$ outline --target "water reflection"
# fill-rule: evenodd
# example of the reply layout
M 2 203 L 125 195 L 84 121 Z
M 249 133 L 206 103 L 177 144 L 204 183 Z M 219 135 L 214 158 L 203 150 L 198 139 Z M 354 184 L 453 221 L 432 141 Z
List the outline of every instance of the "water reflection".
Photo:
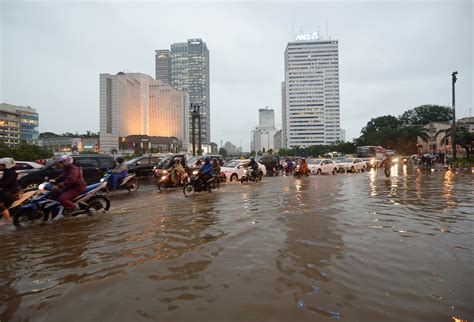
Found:
M 387 178 L 381 170 L 366 173 L 314 176 L 307 178 L 277 177 L 267 178 L 259 185 L 225 184 L 218 192 L 198 194 L 186 199 L 180 191 L 157 194 L 154 190 L 114 199 L 112 213 L 107 215 L 28 227 L 22 231 L 0 230 L 0 320 L 35 320 L 64 321 L 77 314 L 85 320 L 150 320 L 237 321 L 264 320 L 307 321 L 336 319 L 374 321 L 399 321 L 401 311 L 404 321 L 448 320 L 453 316 L 468 319 L 474 315 L 471 303 L 474 271 L 472 236 L 474 198 L 472 174 L 421 171 L 401 165 L 394 176 Z

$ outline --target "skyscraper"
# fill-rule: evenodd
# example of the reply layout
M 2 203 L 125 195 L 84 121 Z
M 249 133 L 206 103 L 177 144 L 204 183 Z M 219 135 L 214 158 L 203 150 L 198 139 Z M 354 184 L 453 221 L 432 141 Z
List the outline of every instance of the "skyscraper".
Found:
M 156 78 L 156 80 L 160 80 L 166 84 L 172 84 L 171 71 L 171 53 L 169 49 L 165 49 L 163 50 L 156 50 L 155 53 Z
M 171 69 L 170 77 L 171 79 L 170 84 L 179 89 L 187 90 L 189 94 L 189 103 L 200 104 L 201 118 L 201 125 L 202 143 L 210 143 L 210 96 L 209 73 L 209 52 L 205 43 L 200 39 L 191 39 L 184 43 L 175 43 L 171 45 L 171 50 L 166 49 L 155 51 L 160 54 L 163 58 L 156 58 L 156 78 L 165 81 L 167 73 L 163 72 L 168 61 L 166 53 L 170 51 L 170 63 Z M 190 130 L 192 125 L 189 125 Z M 191 117 L 189 119 L 191 123 Z
M 282 140 L 283 147 L 290 148 L 294 146 L 303 147 L 333 143 L 340 140 L 339 82 L 338 40 L 322 40 L 317 32 L 310 35 L 298 35 L 295 41 L 289 42 L 285 51 L 285 81 L 282 86 L 283 122 Z
M 276 132 L 274 116 L 274 110 L 267 107 L 264 109 L 259 109 L 259 125 L 251 133 L 251 151 L 260 152 L 266 153 L 269 149 L 274 149 L 274 136 Z
M 120 72 L 116 75 L 108 74 L 100 74 L 100 141 L 101 151 L 111 153 L 114 149 L 119 150 L 119 139 L 132 135 L 141 135 L 175 137 L 182 141 L 182 145 L 185 150 L 189 141 L 188 134 L 188 125 L 189 105 L 187 91 L 179 90 L 161 81 L 154 80 L 151 76 L 139 73 L 126 73 Z

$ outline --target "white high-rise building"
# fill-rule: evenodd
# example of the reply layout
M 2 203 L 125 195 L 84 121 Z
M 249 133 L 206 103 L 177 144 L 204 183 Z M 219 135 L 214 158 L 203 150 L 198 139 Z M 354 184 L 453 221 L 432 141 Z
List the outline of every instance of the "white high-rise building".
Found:
M 181 140 L 183 149 L 187 149 L 189 128 L 189 110 L 188 95 L 186 91 L 177 89 L 160 81 L 154 80 L 151 76 L 140 73 L 126 73 L 120 72 L 116 75 L 108 74 L 100 74 L 100 148 L 102 152 L 110 153 L 119 149 L 119 140 L 130 135 L 141 135 L 175 137 Z
M 333 143 L 340 140 L 339 84 L 338 40 L 323 40 L 316 32 L 311 35 L 298 35 L 297 40 L 288 43 L 285 53 L 285 80 L 282 84 L 282 128 L 282 143 L 284 148 L 303 147 Z
M 274 114 L 274 110 L 267 107 L 264 109 L 259 109 L 259 125 L 251 133 L 251 151 L 266 153 L 269 149 L 274 149 L 274 136 L 276 132 Z

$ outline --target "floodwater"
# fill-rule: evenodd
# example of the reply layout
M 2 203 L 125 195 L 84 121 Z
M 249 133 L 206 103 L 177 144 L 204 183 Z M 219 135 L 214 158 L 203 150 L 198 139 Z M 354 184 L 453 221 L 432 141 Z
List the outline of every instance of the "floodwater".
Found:
M 455 318 L 474 320 L 474 251 L 473 226 L 474 214 L 473 173 L 433 172 L 401 167 L 392 171 L 392 177 L 386 178 L 382 172 L 314 176 L 309 178 L 271 177 L 258 184 L 227 183 L 217 192 L 201 193 L 187 199 L 179 190 L 158 193 L 151 185 L 132 195 L 126 193 L 114 197 L 110 213 L 90 218 L 74 218 L 40 225 L 36 224 L 17 231 L 10 227 L 0 227 L 0 321 L 333 321 L 451 321 Z

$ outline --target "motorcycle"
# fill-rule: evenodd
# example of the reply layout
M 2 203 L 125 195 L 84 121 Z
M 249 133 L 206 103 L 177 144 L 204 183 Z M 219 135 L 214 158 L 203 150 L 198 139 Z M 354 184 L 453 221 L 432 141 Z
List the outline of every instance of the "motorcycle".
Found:
M 220 183 L 225 183 L 227 181 L 227 177 L 226 177 L 225 173 L 221 172 L 217 177 Z
M 211 191 L 219 188 L 220 187 L 220 183 L 217 176 L 213 176 L 208 180 L 203 182 L 198 176 L 198 172 L 199 171 L 195 170 L 190 178 L 188 184 L 187 182 L 183 189 L 183 194 L 186 196 L 190 196 L 194 194 L 196 192 L 207 191 L 211 192 Z
M 39 185 L 38 190 L 33 192 L 28 201 L 21 204 L 15 210 L 13 216 L 13 224 L 19 228 L 21 221 L 26 220 L 33 221 L 38 219 L 49 220 L 61 215 L 70 215 L 64 212 L 64 208 L 52 195 L 53 184 L 50 182 L 46 182 Z M 101 182 L 87 186 L 85 191 L 80 195 L 72 200 L 78 206 L 78 210 L 69 214 L 75 216 L 83 214 L 91 215 L 100 211 L 106 213 L 110 207 L 110 201 L 106 196 L 101 193 L 106 187 L 107 182 Z
M 179 181 L 176 183 L 173 182 L 172 178 L 178 174 L 174 173 L 176 171 L 170 171 L 164 170 L 161 174 L 161 176 L 159 180 L 156 184 L 157 184 L 158 191 L 161 192 L 169 188 L 181 186 L 183 182 L 184 183 L 190 182 L 186 173 L 184 173 L 184 177 Z
M 295 170 L 293 174 L 294 177 L 309 176 L 309 170 L 304 173 L 303 172 L 301 169 L 300 165 L 298 165 Z
M 246 169 L 241 177 L 241 182 L 242 184 L 246 183 L 250 181 L 259 182 L 262 180 L 262 176 L 261 172 L 257 170 L 258 171 L 256 174 L 254 170 L 249 169 Z
M 116 189 L 112 189 L 108 183 L 112 173 L 108 171 L 100 181 L 101 182 L 105 182 L 110 191 L 111 190 L 126 190 L 130 192 L 134 192 L 138 190 L 139 188 L 139 181 L 135 173 L 129 173 L 125 178 L 121 179 L 119 183 L 119 187 Z

